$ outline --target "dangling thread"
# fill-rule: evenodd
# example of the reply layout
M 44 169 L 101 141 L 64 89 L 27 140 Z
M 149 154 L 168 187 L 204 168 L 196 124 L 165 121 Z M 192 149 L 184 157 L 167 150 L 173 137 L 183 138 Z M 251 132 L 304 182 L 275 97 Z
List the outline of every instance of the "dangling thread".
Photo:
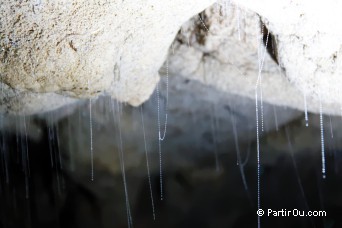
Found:
M 324 136 L 323 119 L 323 114 L 321 98 L 320 96 L 320 123 L 321 139 L 321 148 L 322 164 L 322 176 L 324 180 L 326 177 L 326 172 L 325 155 L 325 151 L 324 140 Z

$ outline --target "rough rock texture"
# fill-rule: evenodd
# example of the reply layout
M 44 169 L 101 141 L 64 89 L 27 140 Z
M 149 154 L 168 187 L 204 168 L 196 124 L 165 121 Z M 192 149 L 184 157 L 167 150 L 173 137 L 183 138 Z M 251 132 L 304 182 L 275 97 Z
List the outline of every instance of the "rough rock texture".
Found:
M 55 93 L 35 93 L 26 91 L 22 91 L 10 88 L 10 87 L 4 84 L 0 83 L 1 88 L 0 104 L 0 113 L 7 114 L 7 113 L 24 114 L 32 114 L 43 113 L 49 110 L 55 110 L 67 105 L 74 104 L 80 101 L 78 99 L 65 96 Z
M 329 0 L 328 2 L 294 1 L 280 3 L 268 0 L 211 1 L 164 1 L 146 0 L 132 1 L 82 0 L 34 1 L 25 0 L 18 2 L 7 0 L 0 4 L 0 76 L 3 89 L 1 105 L 1 111 L 26 114 L 53 109 L 65 103 L 76 102 L 72 100 L 66 101 L 63 96 L 78 98 L 94 97 L 100 94 L 107 94 L 121 101 L 134 105 L 138 105 L 150 97 L 159 79 L 158 70 L 167 56 L 167 51 L 179 28 L 191 15 L 196 17 L 184 25 L 178 39 L 172 48 L 176 53 L 170 60 L 170 70 L 185 77 L 192 78 L 227 92 L 254 98 L 256 81 L 261 67 L 261 86 L 263 101 L 304 110 L 304 96 L 309 111 L 318 112 L 321 102 L 325 113 L 340 114 L 342 96 L 340 90 L 342 83 L 339 77 L 342 73 L 341 55 L 342 49 L 342 33 L 336 23 L 342 19 L 339 13 L 342 4 L 337 0 Z M 267 41 L 280 68 L 273 62 L 263 46 L 262 40 Z M 12 89 L 30 98 L 29 107 L 26 100 L 15 99 L 10 95 Z M 195 14 L 215 3 L 200 16 Z M 267 40 L 267 30 L 272 33 Z
M 276 38 L 278 57 L 280 64 L 286 71 L 286 75 L 291 84 L 304 93 L 315 100 L 310 109 L 316 112 L 319 110 L 317 103 L 320 99 L 325 106 L 331 106 L 324 110 L 329 113 L 340 114 L 341 102 L 342 95 L 340 91 L 342 84 L 341 76 L 342 74 L 342 32 L 338 24 L 342 19 L 340 11 L 342 7 L 342 2 L 337 0 L 331 0 L 323 2 L 319 1 L 300 0 L 284 2 L 279 2 L 268 0 L 255 1 L 247 0 L 239 0 L 238 3 L 247 7 L 262 16 L 265 22 Z
M 255 89 L 260 70 L 262 97 L 262 101 L 304 110 L 306 98 L 307 109 L 312 112 L 319 112 L 320 99 L 325 113 L 340 114 L 340 104 L 339 90 L 341 81 L 339 77 L 341 73 L 340 49 L 342 42 L 342 36 L 337 36 L 340 31 L 321 29 L 320 24 L 316 27 L 309 11 L 302 5 L 292 7 L 293 2 L 284 9 L 280 8 L 285 16 L 291 13 L 291 21 L 287 21 L 287 17 L 276 17 L 281 14 L 272 7 L 264 7 L 267 3 L 250 4 L 260 7 L 255 9 L 256 13 L 247 9 L 238 7 L 233 4 L 218 3 L 206 10 L 201 14 L 194 17 L 183 26 L 173 45 L 173 54 L 169 54 L 170 68 L 173 72 L 178 72 L 185 77 L 198 80 L 205 84 L 212 85 L 223 91 L 255 99 Z M 245 6 L 249 7 L 250 2 L 246 1 Z M 267 9 L 273 13 L 269 17 Z M 304 17 L 292 18 L 300 14 Z M 257 97 L 261 100 L 261 91 Z M 267 49 L 264 47 L 267 42 Z M 257 13 L 262 14 L 262 18 Z
M 41 94 L 42 98 L 35 94 L 34 99 L 39 99 L 35 104 L 35 111 L 48 110 L 55 108 L 50 102 L 40 102 L 47 99 L 60 104 L 64 99 L 57 95 L 52 98 L 50 94 L 46 95 L 43 93 L 52 93 L 61 94 L 73 97 L 91 97 L 103 93 L 109 94 L 114 98 L 133 105 L 137 105 L 149 98 L 159 80 L 158 71 L 166 56 L 167 50 L 179 28 L 188 18 L 212 4 L 214 0 L 190 1 L 173 0 L 169 1 L 142 0 L 118 1 L 96 0 L 87 1 L 83 0 L 34 1 L 24 0 L 19 2 L 7 0 L 0 3 L 0 75 L 1 81 L 10 87 L 19 91 L 27 91 Z M 18 111 L 16 107 L 11 110 L 13 103 L 10 96 L 6 96 L 5 110 L 14 112 Z M 32 107 L 20 106 L 20 113 L 32 113 Z

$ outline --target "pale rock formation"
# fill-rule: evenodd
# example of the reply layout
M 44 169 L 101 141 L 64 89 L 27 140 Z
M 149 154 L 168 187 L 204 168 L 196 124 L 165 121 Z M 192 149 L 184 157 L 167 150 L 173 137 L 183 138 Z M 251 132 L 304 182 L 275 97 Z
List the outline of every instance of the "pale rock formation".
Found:
M 223 91 L 249 97 L 255 100 L 255 89 L 260 69 L 262 97 L 264 102 L 305 110 L 304 97 L 306 97 L 307 109 L 312 112 L 319 112 L 320 100 L 323 107 L 323 112 L 336 115 L 340 114 L 341 100 L 339 89 L 342 82 L 340 78 L 342 66 L 341 59 L 342 36 L 340 30 L 324 27 L 325 23 L 333 23 L 338 17 L 335 9 L 330 16 L 325 16 L 327 9 L 323 7 L 323 13 L 314 14 L 317 8 L 306 8 L 307 4 L 294 1 L 280 4 L 266 1 L 236 1 L 237 4 L 241 4 L 246 7 L 241 8 L 236 5 L 222 1 L 207 9 L 201 16 L 197 15 L 183 26 L 171 50 L 176 53 L 170 56 L 170 69 L 185 77 L 201 81 L 202 83 L 212 85 Z M 280 67 L 271 57 L 264 46 L 267 41 L 270 48 Z M 335 0 L 331 4 L 338 8 Z M 259 90 L 258 99 L 261 95 Z M 278 15 L 289 15 L 282 17 Z
M 8 90 L 4 90 L 3 109 L 10 112 L 16 112 L 28 114 L 56 108 L 50 101 L 41 103 L 41 100 L 53 100 L 52 103 L 62 103 L 65 99 L 58 95 L 52 95 L 48 93 L 60 94 L 76 98 L 92 97 L 105 93 L 123 102 L 127 102 L 133 105 L 137 105 L 148 99 L 159 79 L 158 70 L 164 61 L 167 51 L 179 28 L 185 21 L 214 2 L 213 0 L 193 1 L 167 1 L 145 0 L 116 1 L 100 0 L 67 0 L 47 1 L 43 0 L 31 1 L 27 0 L 19 1 L 1 1 L 0 8 L 0 77 L 2 82 L 12 88 L 21 92 L 28 91 L 33 94 L 35 106 L 28 107 L 22 102 L 12 109 L 13 103 L 11 96 L 7 96 Z
M 167 52 L 180 26 L 191 16 L 196 15 L 193 19 L 184 25 L 181 33 L 169 52 L 176 52 L 170 58 L 170 72 L 203 82 L 226 92 L 254 98 L 256 81 L 262 64 L 261 84 L 263 101 L 304 110 L 304 94 L 309 112 L 318 112 L 321 103 L 325 113 L 340 114 L 342 82 L 339 77 L 341 73 L 342 32 L 337 26 L 342 16 L 338 13 L 342 3 L 337 0 L 330 0 L 326 2 L 305 0 L 278 2 L 267 0 L 254 1 L 250 0 L 222 1 L 207 0 L 199 1 L 167 1 L 143 0 L 133 1 L 81 0 L 35 1 L 23 0 L 18 2 L 7 0 L 0 3 L 0 76 L 2 83 L 1 112 L 28 114 L 51 110 L 66 104 L 76 102 L 75 98 L 86 98 L 95 97 L 100 94 L 105 94 L 132 105 L 138 105 L 149 98 L 159 79 L 158 71 L 166 58 Z M 272 34 L 272 44 L 279 66 L 272 61 L 261 42 L 261 35 L 267 36 L 266 27 Z M 196 14 L 210 6 L 201 17 Z M 12 96 L 13 93 L 25 96 Z
M 278 2 L 266 0 L 257 1 L 243 0 L 239 0 L 238 3 L 261 15 L 264 21 L 275 36 L 277 45 L 278 58 L 280 65 L 286 70 L 286 76 L 292 85 L 314 101 L 308 103 L 308 109 L 314 112 L 318 112 L 320 100 L 323 104 L 324 112 L 334 114 L 341 114 L 341 101 L 342 95 L 340 91 L 342 84 L 341 76 L 342 74 L 342 32 L 337 23 L 342 20 L 342 16 L 340 12 L 342 5 L 342 1 L 332 0 L 323 2 L 319 1 L 298 1 Z

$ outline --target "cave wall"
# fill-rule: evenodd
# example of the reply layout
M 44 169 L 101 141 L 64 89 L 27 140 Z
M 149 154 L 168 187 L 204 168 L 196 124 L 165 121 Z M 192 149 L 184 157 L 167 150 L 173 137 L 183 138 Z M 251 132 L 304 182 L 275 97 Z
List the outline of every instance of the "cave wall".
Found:
M 40 113 L 74 103 L 83 98 L 95 98 L 101 95 L 109 95 L 116 100 L 138 106 L 149 98 L 160 78 L 158 71 L 168 57 L 170 72 L 211 85 L 225 92 L 248 97 L 254 99 L 256 80 L 261 79 L 262 99 L 268 103 L 305 110 L 305 100 L 307 109 L 312 112 L 319 112 L 321 103 L 325 113 L 337 115 L 341 112 L 341 96 L 340 89 L 342 35 L 337 26 L 341 16 L 338 11 L 342 4 L 336 0 L 331 0 L 327 3 L 304 1 L 296 1 L 276 3 L 269 0 L 251 1 L 247 0 L 235 1 L 167 1 L 162 3 L 153 0 L 119 1 L 94 0 L 90 1 L 34 1 L 24 0 L 19 2 L 5 1 L 0 6 L 0 51 L 0 76 L 2 92 L 0 98 L 0 109 L 2 113 L 30 114 Z M 265 48 L 266 41 L 272 50 L 267 52 Z

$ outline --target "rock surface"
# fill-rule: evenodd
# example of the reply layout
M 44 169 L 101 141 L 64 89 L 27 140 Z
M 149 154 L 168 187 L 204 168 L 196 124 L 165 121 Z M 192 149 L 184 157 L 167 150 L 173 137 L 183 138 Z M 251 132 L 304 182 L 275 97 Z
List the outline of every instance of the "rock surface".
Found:
M 133 105 L 137 105 L 148 99 L 159 79 L 158 70 L 164 61 L 167 51 L 179 28 L 185 21 L 214 2 L 213 0 L 193 1 L 169 1 L 141 0 L 119 1 L 95 0 L 88 1 L 82 0 L 34 1 L 25 0 L 19 2 L 7 1 L 0 3 L 0 76 L 2 82 L 12 88 L 21 92 L 28 91 L 34 95 L 35 110 L 22 104 L 18 112 L 17 106 L 12 108 L 14 102 L 5 90 L 6 101 L 2 105 L 6 111 L 28 114 L 56 108 L 49 101 L 40 102 L 47 99 L 57 103 L 63 102 L 64 98 L 58 95 L 52 96 L 45 93 L 54 93 L 79 98 L 92 97 L 105 93 L 123 102 L 127 102 Z
M 264 22 L 275 37 L 277 46 L 278 60 L 281 66 L 285 69 L 287 78 L 291 85 L 301 92 L 302 94 L 306 94 L 307 98 L 312 99 L 309 103 L 308 108 L 314 112 L 319 112 L 319 102 L 323 103 L 324 112 L 334 114 L 341 114 L 341 100 L 342 96 L 340 90 L 342 83 L 341 77 L 342 73 L 342 32 L 337 23 L 342 20 L 342 16 L 339 11 L 342 7 L 342 2 L 337 0 L 330 0 L 325 2 L 304 0 L 305 1 L 276 2 L 269 0 L 254 1 L 248 0 L 239 0 L 238 3 L 261 15 Z
M 194 17 L 183 26 L 173 45 L 174 54 L 170 54 L 170 69 L 185 77 L 198 80 L 205 84 L 214 86 L 223 91 L 255 99 L 255 94 L 257 81 L 260 75 L 260 90 L 258 90 L 258 98 L 270 103 L 303 110 L 307 107 L 310 112 L 319 112 L 320 102 L 323 106 L 323 112 L 332 114 L 339 115 L 341 103 L 339 88 L 342 82 L 340 78 L 342 66 L 341 61 L 342 34 L 334 29 L 326 29 L 320 20 L 330 23 L 338 18 L 335 11 L 325 19 L 324 13 L 315 18 L 311 8 L 307 9 L 305 3 L 283 3 L 280 7 L 276 3 L 241 1 L 247 8 L 241 8 L 234 4 L 226 5 L 224 1 L 207 9 L 201 14 Z M 289 15 L 290 19 L 278 15 Z M 337 5 L 336 1 L 331 5 Z M 248 7 L 255 11 L 249 11 Z
M 325 113 L 338 115 L 341 111 L 341 71 L 342 31 L 336 26 L 341 19 L 339 12 L 342 4 L 336 0 L 326 2 L 298 1 L 283 2 L 279 4 L 269 0 L 253 1 L 249 0 L 229 1 L 167 1 L 162 3 L 154 0 L 122 1 L 111 2 L 106 0 L 80 1 L 33 1 L 24 0 L 19 2 L 5 1 L 0 6 L 0 74 L 2 90 L 1 111 L 24 114 L 47 111 L 72 102 L 77 102 L 71 98 L 87 98 L 105 94 L 132 105 L 139 105 L 150 97 L 159 79 L 158 71 L 167 56 L 167 52 L 181 24 L 193 15 L 197 15 L 185 24 L 169 53 L 176 51 L 170 59 L 170 71 L 182 76 L 198 80 L 207 85 L 212 85 L 225 92 L 254 98 L 256 81 L 259 74 L 261 81 L 260 98 L 267 102 L 303 110 L 306 101 L 308 111 L 319 112 L 321 103 Z M 274 52 L 269 55 L 262 43 L 267 41 L 269 51 Z M 26 95 L 14 97 L 12 92 Z M 207 8 L 206 12 L 200 15 L 195 14 Z M 280 66 L 271 60 L 272 55 Z

